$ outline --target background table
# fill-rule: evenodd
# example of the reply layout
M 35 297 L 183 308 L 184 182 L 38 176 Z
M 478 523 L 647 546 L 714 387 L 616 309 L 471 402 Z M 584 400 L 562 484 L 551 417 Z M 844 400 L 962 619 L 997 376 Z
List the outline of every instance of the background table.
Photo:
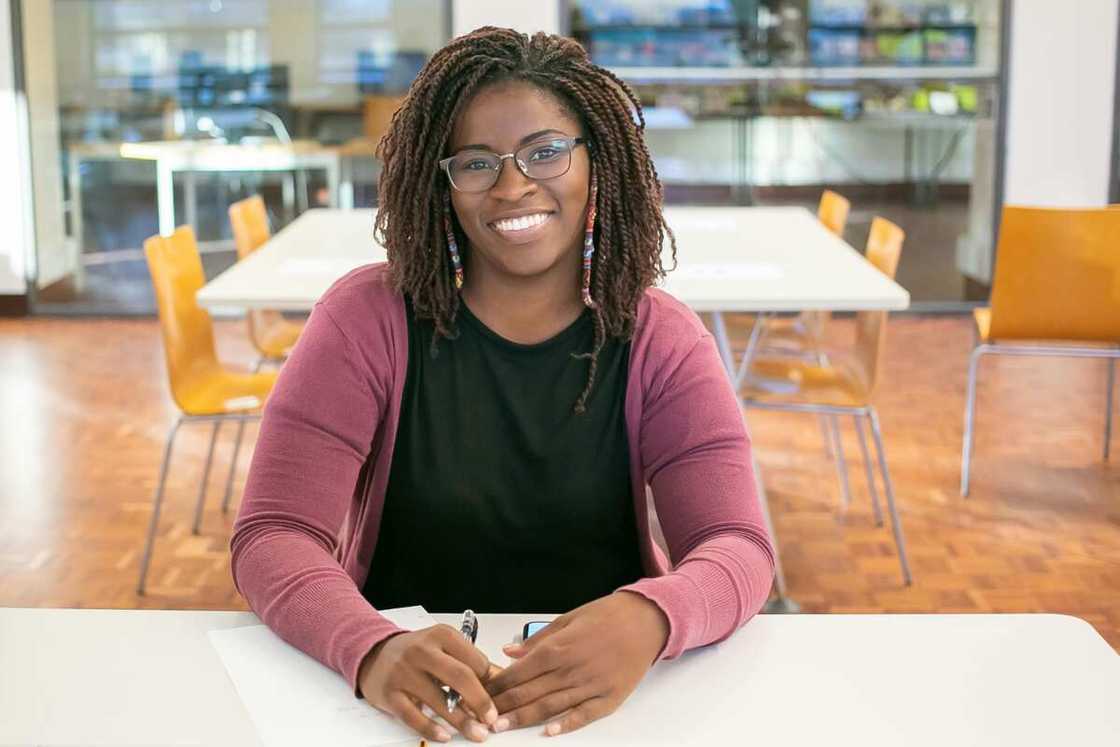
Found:
M 1085 621 L 1054 615 L 762 615 L 725 642 L 658 665 L 621 709 L 611 716 L 563 739 L 564 745 L 695 745 L 846 744 L 907 746 L 994 745 L 1053 747 L 1057 745 L 1114 745 L 1120 742 L 1120 658 Z M 202 612 L 0 609 L 0 743 L 56 745 L 257 744 L 256 734 L 206 631 L 259 623 L 251 613 Z M 480 615 L 479 645 L 496 663 L 508 663 L 499 651 L 533 615 Z M 487 744 L 502 746 L 540 745 L 539 728 L 492 736 Z M 439 620 L 457 625 L 458 616 L 440 615 Z
M 795 207 L 768 208 L 666 207 L 665 218 L 676 234 L 679 267 L 670 274 L 663 287 L 698 312 L 834 310 L 903 309 L 909 305 L 909 293 L 867 263 L 857 251 L 823 227 L 809 211 Z M 337 278 L 356 266 L 386 260 L 385 250 L 373 240 L 374 211 L 318 209 L 304 213 L 249 257 L 210 281 L 197 295 L 203 307 L 275 308 L 292 311 L 307 311 Z

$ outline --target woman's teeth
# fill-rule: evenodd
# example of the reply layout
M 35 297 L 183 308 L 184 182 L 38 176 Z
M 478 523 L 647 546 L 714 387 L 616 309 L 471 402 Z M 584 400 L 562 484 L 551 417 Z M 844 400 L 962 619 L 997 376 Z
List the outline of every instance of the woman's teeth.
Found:
M 499 220 L 492 224 L 497 230 L 505 232 L 525 230 L 539 225 L 545 222 L 549 216 L 547 213 L 540 213 L 516 218 Z

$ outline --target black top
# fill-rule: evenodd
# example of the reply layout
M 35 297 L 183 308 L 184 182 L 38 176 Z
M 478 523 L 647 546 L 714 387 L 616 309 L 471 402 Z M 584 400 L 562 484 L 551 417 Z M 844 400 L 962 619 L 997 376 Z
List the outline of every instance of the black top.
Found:
M 420 604 L 432 612 L 565 612 L 637 580 L 642 574 L 630 479 L 624 406 L 630 343 L 609 338 L 599 357 L 595 384 L 582 416 L 572 410 L 586 383 L 589 361 L 571 356 L 592 350 L 594 330 L 590 311 L 551 339 L 535 345 L 521 345 L 500 337 L 460 304 L 457 339 L 440 339 L 436 357 L 431 356 L 434 323 L 416 318 L 406 298 L 409 353 L 399 424 L 376 549 L 363 595 L 381 609 Z

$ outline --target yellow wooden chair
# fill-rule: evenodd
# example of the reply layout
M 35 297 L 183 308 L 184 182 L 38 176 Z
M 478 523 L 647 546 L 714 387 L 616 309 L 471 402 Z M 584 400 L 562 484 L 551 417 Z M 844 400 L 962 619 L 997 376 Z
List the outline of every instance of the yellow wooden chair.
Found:
M 278 310 L 250 309 L 247 316 L 250 340 L 260 356 L 254 370 L 258 370 L 265 362 L 283 363 L 302 331 L 304 325 L 285 319 Z M 258 194 L 230 205 L 229 212 L 232 231 L 239 260 L 243 260 L 265 243 L 271 236 L 266 208 L 263 200 Z
M 193 529 L 197 535 L 219 426 L 226 420 L 236 420 L 242 428 L 247 420 L 257 419 L 276 379 L 274 372 L 248 374 L 232 372 L 224 368 L 217 359 L 210 315 L 196 303 L 195 294 L 206 283 L 193 229 L 182 226 L 169 237 L 156 236 L 146 240 L 144 248 L 156 298 L 171 395 L 180 412 L 167 437 L 142 560 L 137 592 L 144 593 L 174 441 L 181 424 L 203 422 L 212 423 L 210 442 L 195 509 Z M 226 511 L 237 462 L 240 437 L 235 445 L 223 505 Z
M 759 342 L 765 349 L 773 351 L 785 349 L 796 354 L 819 347 L 824 341 L 825 330 L 832 316 L 829 312 L 807 309 L 794 317 L 773 319 L 767 319 L 765 328 Z M 826 229 L 844 239 L 844 230 L 848 224 L 848 215 L 853 205 L 843 196 L 827 188 L 821 195 L 820 202 L 817 206 L 817 218 Z
M 869 421 L 877 453 L 877 460 L 890 514 L 893 534 L 905 584 L 910 585 L 912 580 L 901 522 L 896 506 L 892 482 L 886 460 L 878 417 L 872 401 L 879 374 L 886 329 L 887 311 L 864 311 L 856 314 L 857 336 L 855 347 L 851 351 L 826 357 L 823 362 L 780 358 L 756 360 L 751 369 L 756 381 L 769 381 L 765 387 L 753 386 L 743 391 L 745 407 L 790 412 L 801 412 L 833 417 L 851 415 L 857 431 L 876 523 L 881 526 L 883 521 L 872 464 L 863 429 L 863 419 Z M 905 237 L 904 232 L 890 221 L 877 217 L 873 220 L 866 250 L 867 259 L 887 276 L 894 278 Z M 782 382 L 783 386 L 775 386 L 773 382 Z M 843 460 L 842 450 L 837 459 Z
M 1120 208 L 1060 209 L 1006 206 L 1002 215 L 990 307 L 974 309 L 976 344 L 970 356 L 962 454 L 961 495 L 968 496 L 975 423 L 975 393 L 980 359 L 987 355 L 1100 358 L 1108 360 L 1103 457 L 1109 459 L 1116 359 L 1120 358 Z

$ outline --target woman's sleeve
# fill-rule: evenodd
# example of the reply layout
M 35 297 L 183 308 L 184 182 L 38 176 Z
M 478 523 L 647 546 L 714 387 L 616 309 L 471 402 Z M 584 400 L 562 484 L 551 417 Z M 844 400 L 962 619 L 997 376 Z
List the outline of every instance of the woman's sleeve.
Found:
M 253 610 L 278 636 L 341 674 L 356 689 L 359 664 L 374 645 L 401 630 L 371 607 L 337 558 L 339 535 L 355 494 L 364 484 L 364 467 L 389 394 L 387 382 L 379 382 L 322 303 L 313 312 L 266 405 L 241 507 L 231 541 L 233 582 Z
M 673 570 L 663 576 L 643 579 L 623 589 L 641 594 L 659 606 L 669 620 L 670 633 L 660 658 L 674 658 L 685 650 L 726 639 L 762 607 L 771 589 L 774 556 L 757 496 L 748 437 L 740 407 L 710 334 L 705 333 L 681 356 L 665 362 L 646 393 L 639 439 L 642 461 L 669 551 Z

